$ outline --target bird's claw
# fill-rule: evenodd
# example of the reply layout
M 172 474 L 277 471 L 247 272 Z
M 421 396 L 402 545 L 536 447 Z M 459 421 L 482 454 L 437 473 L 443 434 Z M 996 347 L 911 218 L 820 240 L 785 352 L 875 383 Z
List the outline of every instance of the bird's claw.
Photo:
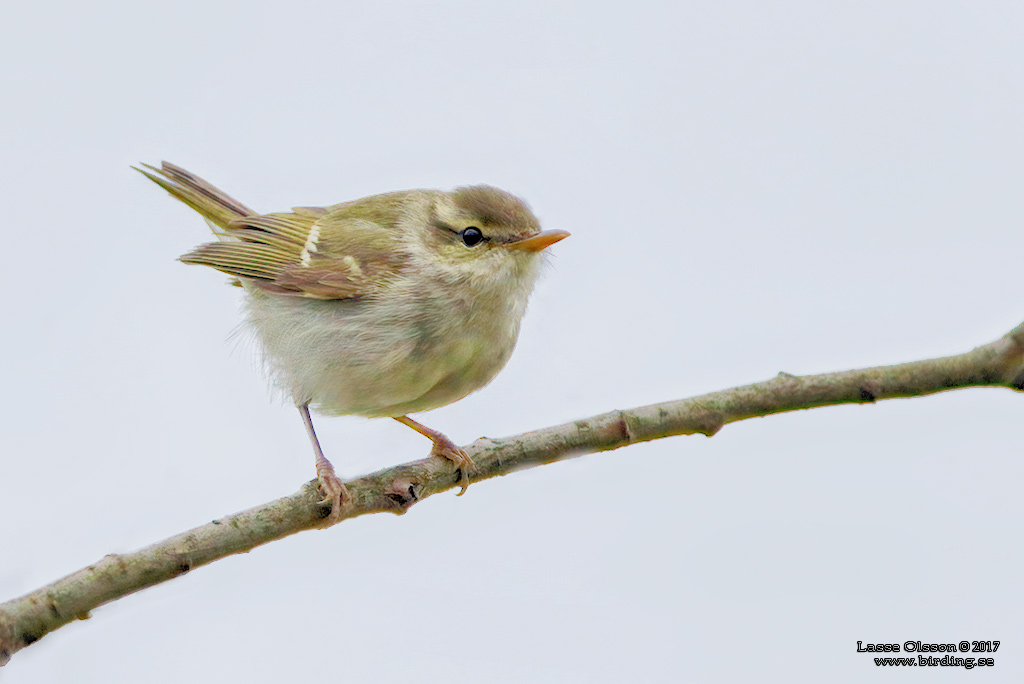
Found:
M 435 440 L 431 455 L 441 457 L 453 462 L 460 473 L 458 484 L 462 489 L 457 496 L 462 496 L 467 490 L 470 483 L 469 471 L 474 467 L 474 463 L 465 450 L 454 444 L 451 440 L 445 437 Z
M 317 504 L 331 506 L 331 511 L 324 521 L 326 527 L 340 522 L 344 503 L 351 500 L 350 494 L 342 481 L 337 477 L 332 468 L 330 472 L 317 472 L 321 490 L 325 496 Z

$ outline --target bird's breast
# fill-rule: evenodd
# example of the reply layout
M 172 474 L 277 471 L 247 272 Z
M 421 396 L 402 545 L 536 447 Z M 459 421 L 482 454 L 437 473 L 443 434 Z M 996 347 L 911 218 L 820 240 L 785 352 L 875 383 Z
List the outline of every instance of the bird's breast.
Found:
M 488 383 L 505 366 L 515 345 L 524 308 L 504 302 L 493 307 L 473 297 L 433 293 L 428 289 L 373 299 L 323 301 L 255 292 L 250 294 L 249 319 L 264 349 L 266 362 L 276 385 L 291 395 L 298 404 L 309 402 L 322 413 L 343 415 L 394 416 L 428 410 L 454 402 Z

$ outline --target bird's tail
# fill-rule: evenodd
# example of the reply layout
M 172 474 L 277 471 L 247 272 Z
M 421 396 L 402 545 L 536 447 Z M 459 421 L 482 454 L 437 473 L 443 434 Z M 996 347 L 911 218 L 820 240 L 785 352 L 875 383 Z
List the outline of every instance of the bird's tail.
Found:
M 203 216 L 211 225 L 218 236 L 223 238 L 220 232 L 227 229 L 229 223 L 240 217 L 253 216 L 256 212 L 242 204 L 211 184 L 182 168 L 166 162 L 162 162 L 160 169 L 143 163 L 142 168 L 132 167 L 163 188 L 176 198 Z

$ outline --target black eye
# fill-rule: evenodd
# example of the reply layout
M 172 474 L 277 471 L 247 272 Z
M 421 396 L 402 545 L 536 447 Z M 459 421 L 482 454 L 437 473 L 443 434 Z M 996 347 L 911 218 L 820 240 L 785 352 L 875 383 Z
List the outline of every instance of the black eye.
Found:
M 476 227 L 471 226 L 462 230 L 460 234 L 463 240 L 465 245 L 472 247 L 481 242 L 484 238 L 484 237 L 480 229 Z

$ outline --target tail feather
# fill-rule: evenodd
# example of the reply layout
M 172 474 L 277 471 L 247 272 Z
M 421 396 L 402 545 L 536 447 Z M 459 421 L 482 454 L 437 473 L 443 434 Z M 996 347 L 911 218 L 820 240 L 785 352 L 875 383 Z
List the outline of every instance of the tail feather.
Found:
M 223 230 L 227 228 L 229 223 L 240 217 L 257 215 L 252 210 L 201 178 L 173 164 L 162 162 L 160 169 L 147 164 L 140 164 L 144 168 L 132 167 L 162 187 L 174 197 L 195 210 L 215 226 Z

